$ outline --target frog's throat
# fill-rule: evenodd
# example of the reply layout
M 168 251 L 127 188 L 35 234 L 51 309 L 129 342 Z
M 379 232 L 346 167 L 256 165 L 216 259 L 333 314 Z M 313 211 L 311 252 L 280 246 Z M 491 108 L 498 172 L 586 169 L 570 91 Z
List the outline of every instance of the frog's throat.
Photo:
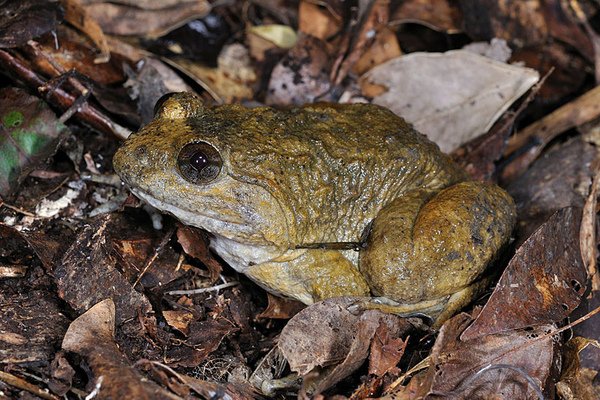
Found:
M 216 253 L 230 266 L 240 273 L 246 273 L 247 269 L 254 265 L 266 263 L 284 254 L 287 251 L 270 246 L 257 246 L 249 245 L 214 234 L 210 241 L 210 248 Z
M 131 187 L 130 190 L 134 195 L 158 210 L 172 215 L 185 224 L 200 228 L 212 233 L 218 234 L 223 237 L 234 241 L 239 240 L 239 237 L 253 237 L 256 242 L 256 235 L 260 236 L 260 241 L 267 247 L 276 247 L 276 244 L 272 243 L 259 232 L 249 225 L 235 221 L 228 221 L 219 216 L 219 218 L 207 214 L 206 210 L 188 210 L 181 208 L 169 203 L 163 202 L 141 189 Z M 235 237 L 222 233 L 224 232 L 236 232 Z

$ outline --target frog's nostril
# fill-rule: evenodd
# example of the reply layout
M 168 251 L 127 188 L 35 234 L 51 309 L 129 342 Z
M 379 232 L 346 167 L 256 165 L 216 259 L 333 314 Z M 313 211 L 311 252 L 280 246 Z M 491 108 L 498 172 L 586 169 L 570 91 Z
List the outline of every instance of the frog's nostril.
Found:
M 143 144 L 145 145 L 140 145 L 134 148 L 132 152 L 132 157 L 135 162 L 139 165 L 143 167 L 149 166 L 150 162 L 149 158 L 150 154 L 147 145 Z
M 148 152 L 147 150 L 147 146 L 145 145 L 139 145 L 141 146 L 137 146 L 134 150 L 133 153 L 136 158 L 145 158 Z

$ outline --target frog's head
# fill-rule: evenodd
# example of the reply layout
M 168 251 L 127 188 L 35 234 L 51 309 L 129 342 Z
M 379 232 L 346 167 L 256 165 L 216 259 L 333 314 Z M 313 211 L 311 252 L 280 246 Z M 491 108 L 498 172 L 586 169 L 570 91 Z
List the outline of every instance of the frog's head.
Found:
M 248 112 L 242 107 L 230 106 L 216 114 L 204 106 L 201 100 L 189 93 L 175 93 L 158 101 L 154 120 L 138 132 L 132 135 L 116 153 L 113 160 L 114 169 L 134 194 L 160 210 L 172 214 L 184 223 L 202 228 L 217 235 L 251 246 L 273 246 L 280 248 L 287 246 L 290 234 L 284 210 L 271 192 L 251 179 L 243 179 L 257 172 L 245 174 L 237 163 L 233 163 L 231 154 L 248 143 L 239 143 L 238 121 Z

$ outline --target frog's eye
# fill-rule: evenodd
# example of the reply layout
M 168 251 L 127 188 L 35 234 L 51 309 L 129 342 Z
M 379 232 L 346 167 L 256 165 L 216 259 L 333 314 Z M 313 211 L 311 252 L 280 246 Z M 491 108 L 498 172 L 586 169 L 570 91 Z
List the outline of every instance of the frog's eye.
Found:
M 222 159 L 219 153 L 214 147 L 207 143 L 203 142 L 198 142 L 185 145 L 181 150 L 178 157 L 178 166 L 182 176 L 191 183 L 198 184 L 202 184 L 210 182 L 218 176 L 222 166 Z

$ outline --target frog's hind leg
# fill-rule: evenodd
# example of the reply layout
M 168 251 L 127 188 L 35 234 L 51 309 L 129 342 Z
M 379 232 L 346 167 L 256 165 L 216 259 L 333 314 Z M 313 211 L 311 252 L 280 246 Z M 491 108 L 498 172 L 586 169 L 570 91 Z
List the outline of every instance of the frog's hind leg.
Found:
M 472 299 L 487 283 L 482 274 L 499 250 L 508 242 L 515 220 L 515 207 L 512 198 L 498 186 L 475 182 L 462 182 L 436 193 L 420 190 L 413 191 L 395 200 L 380 211 L 373 223 L 367 241 L 367 245 L 360 258 L 360 268 L 374 295 L 386 297 L 398 303 L 397 310 L 401 313 L 424 312 L 441 321 L 448 318 Z

